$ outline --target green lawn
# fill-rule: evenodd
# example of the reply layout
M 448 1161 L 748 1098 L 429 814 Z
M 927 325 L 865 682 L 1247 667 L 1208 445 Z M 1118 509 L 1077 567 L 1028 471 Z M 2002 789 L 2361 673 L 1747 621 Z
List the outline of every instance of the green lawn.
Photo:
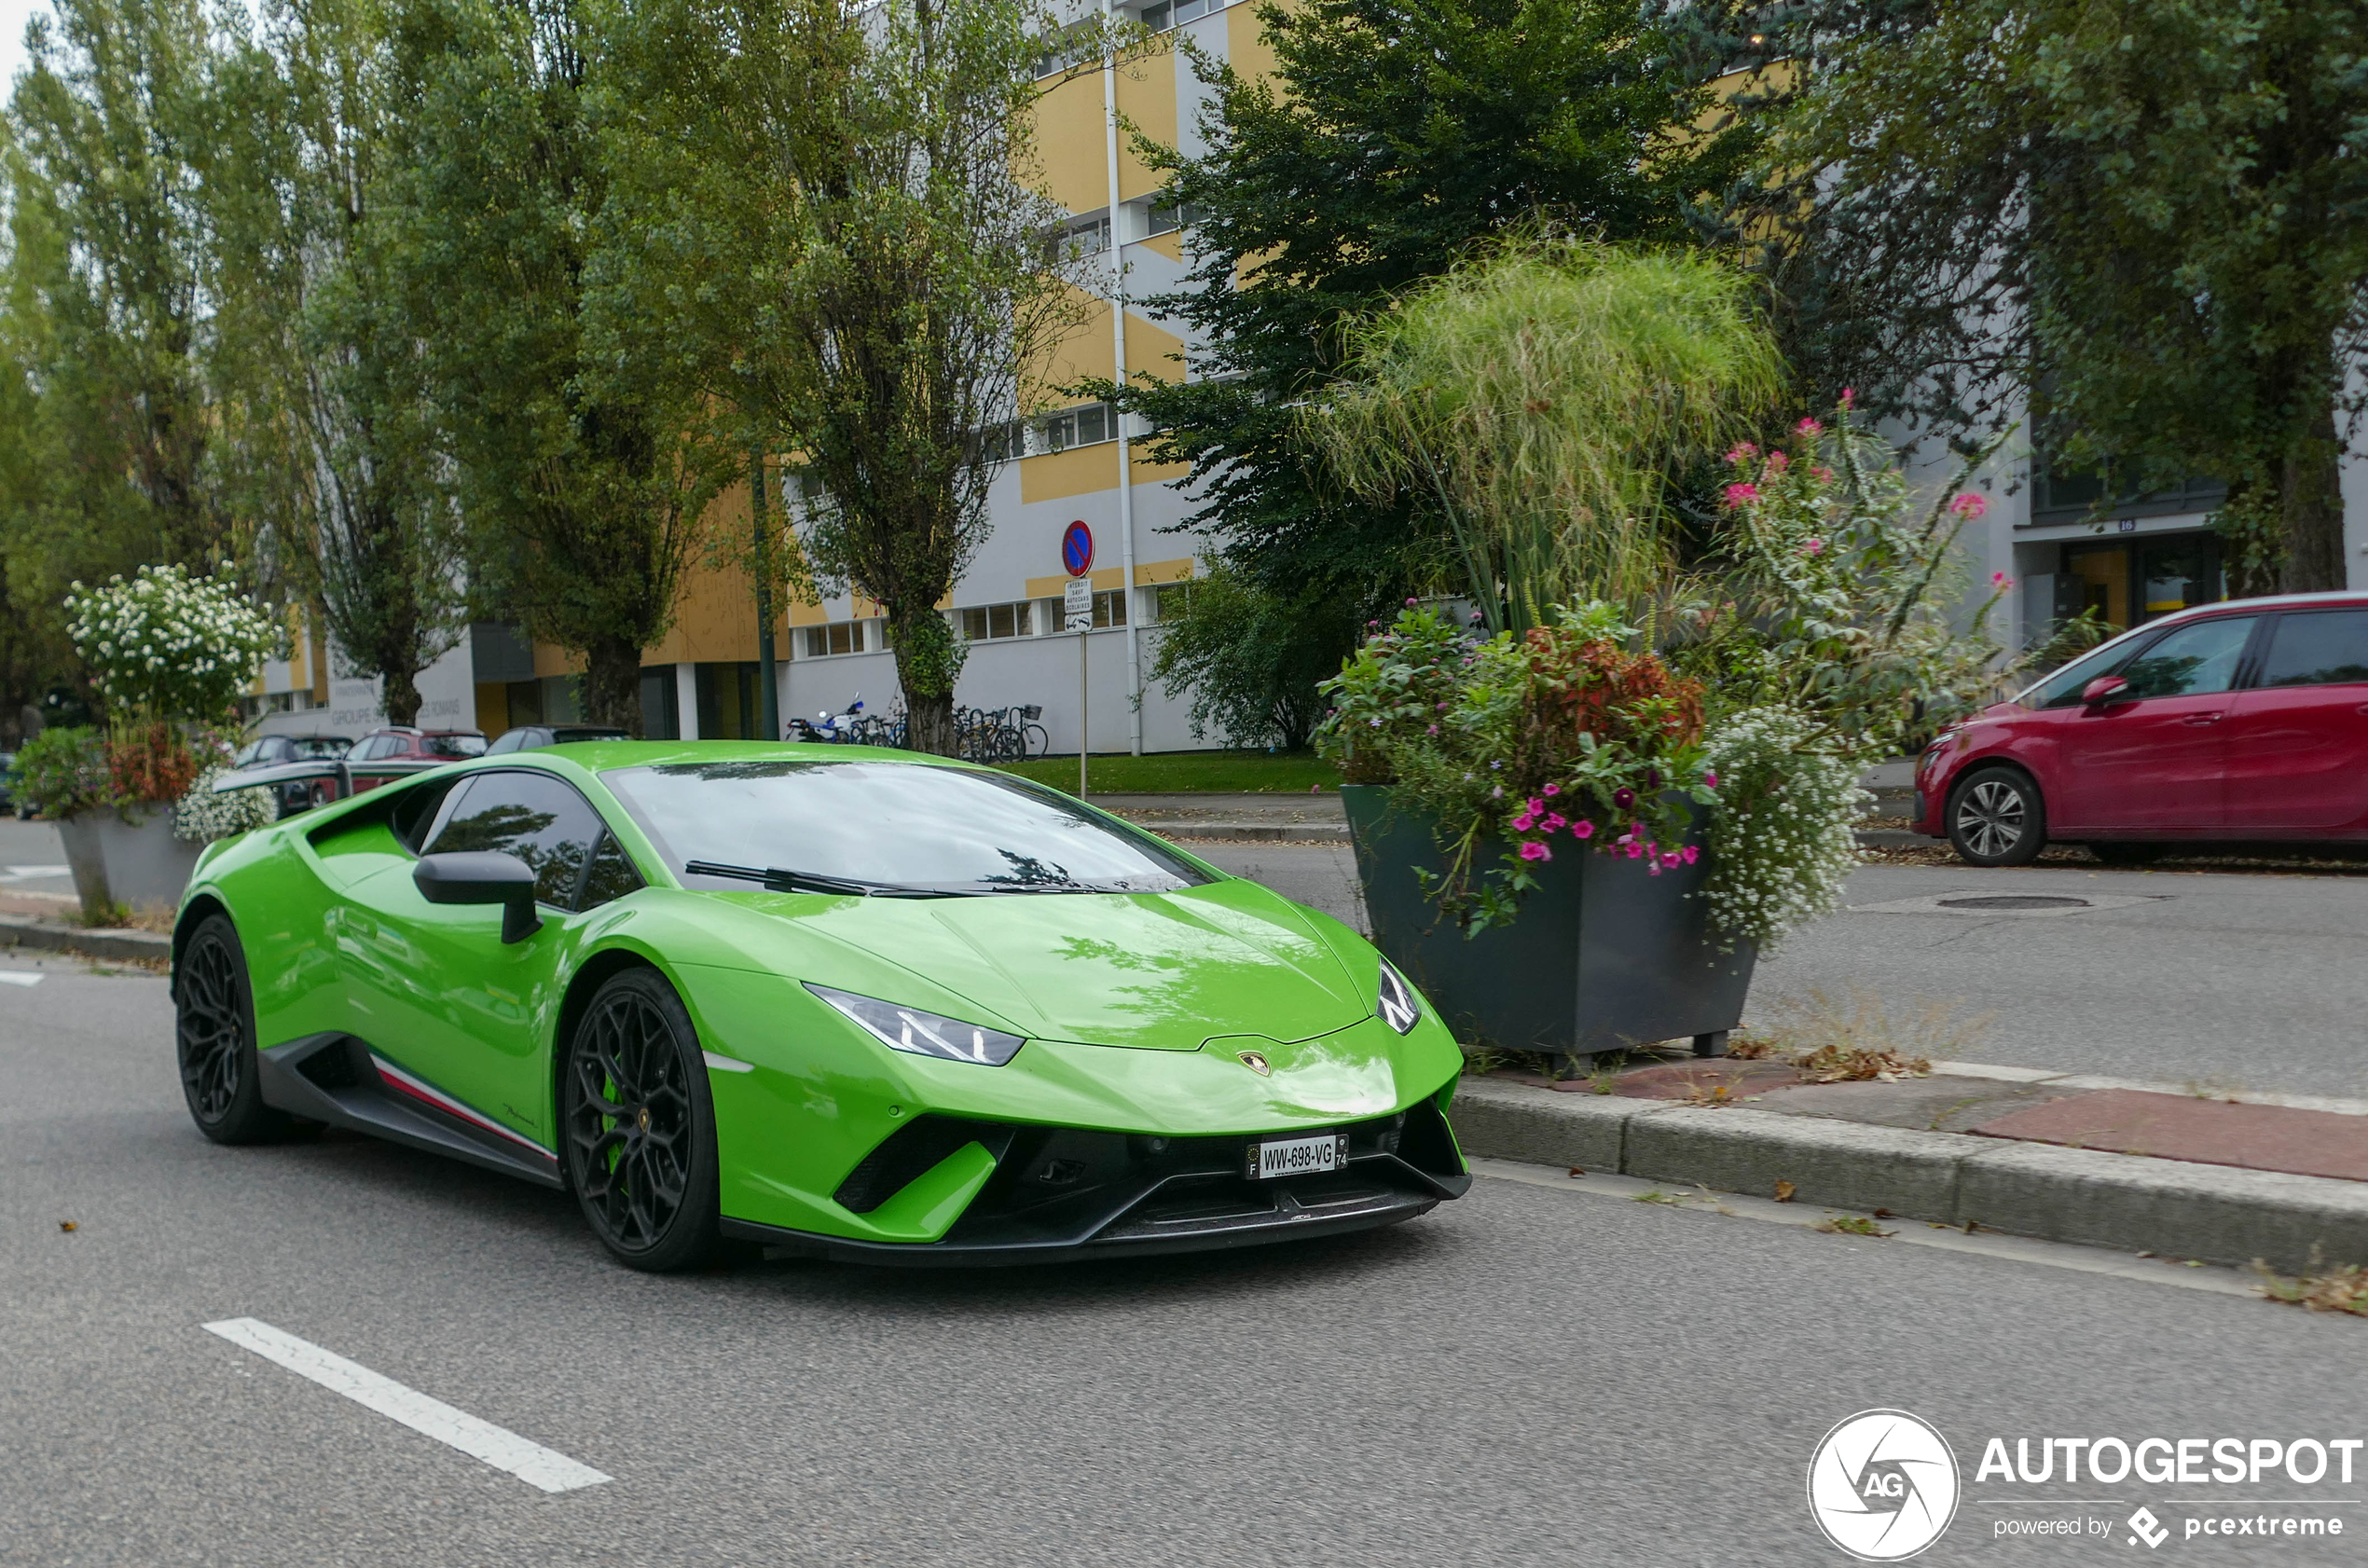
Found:
M 1309 752 L 1273 754 L 1258 751 L 1204 750 L 1137 755 L 1095 753 L 1089 761 L 1089 789 L 1093 793 L 1245 792 L 1306 793 L 1318 785 L 1327 794 L 1340 789 L 1340 774 L 1329 763 Z M 1055 755 L 1008 765 L 1005 770 L 1074 792 L 1077 783 L 1077 758 Z

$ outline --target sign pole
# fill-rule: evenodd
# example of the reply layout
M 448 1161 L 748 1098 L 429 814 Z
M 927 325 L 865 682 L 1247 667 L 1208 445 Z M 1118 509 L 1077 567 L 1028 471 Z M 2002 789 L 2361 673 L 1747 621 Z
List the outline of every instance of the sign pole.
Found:
M 1073 575 L 1064 585 L 1064 610 L 1067 628 L 1079 635 L 1080 713 L 1080 748 L 1079 797 L 1082 799 L 1087 791 L 1089 741 L 1088 703 L 1089 695 L 1087 645 L 1093 623 L 1093 592 L 1089 576 Z M 1085 562 L 1090 566 L 1090 543 L 1086 547 Z M 1074 568 L 1075 558 L 1073 553 L 1067 560 Z

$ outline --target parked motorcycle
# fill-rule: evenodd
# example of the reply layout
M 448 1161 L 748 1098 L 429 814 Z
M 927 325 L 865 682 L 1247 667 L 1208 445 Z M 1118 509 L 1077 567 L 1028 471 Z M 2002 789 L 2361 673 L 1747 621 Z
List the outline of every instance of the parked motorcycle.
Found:
M 796 716 L 789 721 L 786 738 L 791 741 L 839 744 L 852 743 L 847 732 L 864 708 L 860 694 L 850 706 L 840 713 L 819 712 L 812 722 Z

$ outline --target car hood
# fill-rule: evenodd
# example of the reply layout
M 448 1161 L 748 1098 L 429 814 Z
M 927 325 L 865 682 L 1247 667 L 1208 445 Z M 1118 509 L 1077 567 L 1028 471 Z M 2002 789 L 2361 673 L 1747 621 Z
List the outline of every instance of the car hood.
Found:
M 858 951 L 866 958 L 843 974 L 831 963 L 799 965 L 799 977 L 879 994 L 879 959 L 926 982 L 926 988 L 883 998 L 935 1008 L 930 992 L 951 993 L 1026 1038 L 1110 1046 L 1192 1051 L 1213 1037 L 1252 1033 L 1283 1042 L 1309 1039 L 1356 1022 L 1373 1010 L 1339 957 L 1294 905 L 1252 882 L 1226 881 L 1164 894 L 1059 894 L 921 900 L 762 893 L 710 893 L 794 924 L 804 936 Z

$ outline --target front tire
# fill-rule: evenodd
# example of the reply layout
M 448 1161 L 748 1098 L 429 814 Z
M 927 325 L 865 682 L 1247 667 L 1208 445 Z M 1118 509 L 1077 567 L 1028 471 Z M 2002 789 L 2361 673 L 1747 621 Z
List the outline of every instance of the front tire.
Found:
M 561 1080 L 561 1109 L 568 1177 L 590 1229 L 617 1260 L 638 1270 L 666 1272 L 709 1261 L 720 1248 L 715 1123 L 703 1053 L 689 1016 L 669 984 L 653 970 L 634 969 L 612 977 L 596 993 L 571 1039 Z
M 176 1014 L 176 1054 L 186 1099 L 198 1129 L 212 1141 L 227 1145 L 251 1145 L 284 1136 L 291 1129 L 291 1118 L 263 1103 L 251 983 L 236 928 L 226 915 L 214 913 L 200 923 L 176 963 L 172 990 Z
M 2044 804 L 2037 787 L 2028 776 L 2006 766 L 1976 768 L 1951 794 L 1947 821 L 1949 840 L 1962 860 L 1968 864 L 1984 867 L 2020 866 L 2033 861 L 2046 843 Z

